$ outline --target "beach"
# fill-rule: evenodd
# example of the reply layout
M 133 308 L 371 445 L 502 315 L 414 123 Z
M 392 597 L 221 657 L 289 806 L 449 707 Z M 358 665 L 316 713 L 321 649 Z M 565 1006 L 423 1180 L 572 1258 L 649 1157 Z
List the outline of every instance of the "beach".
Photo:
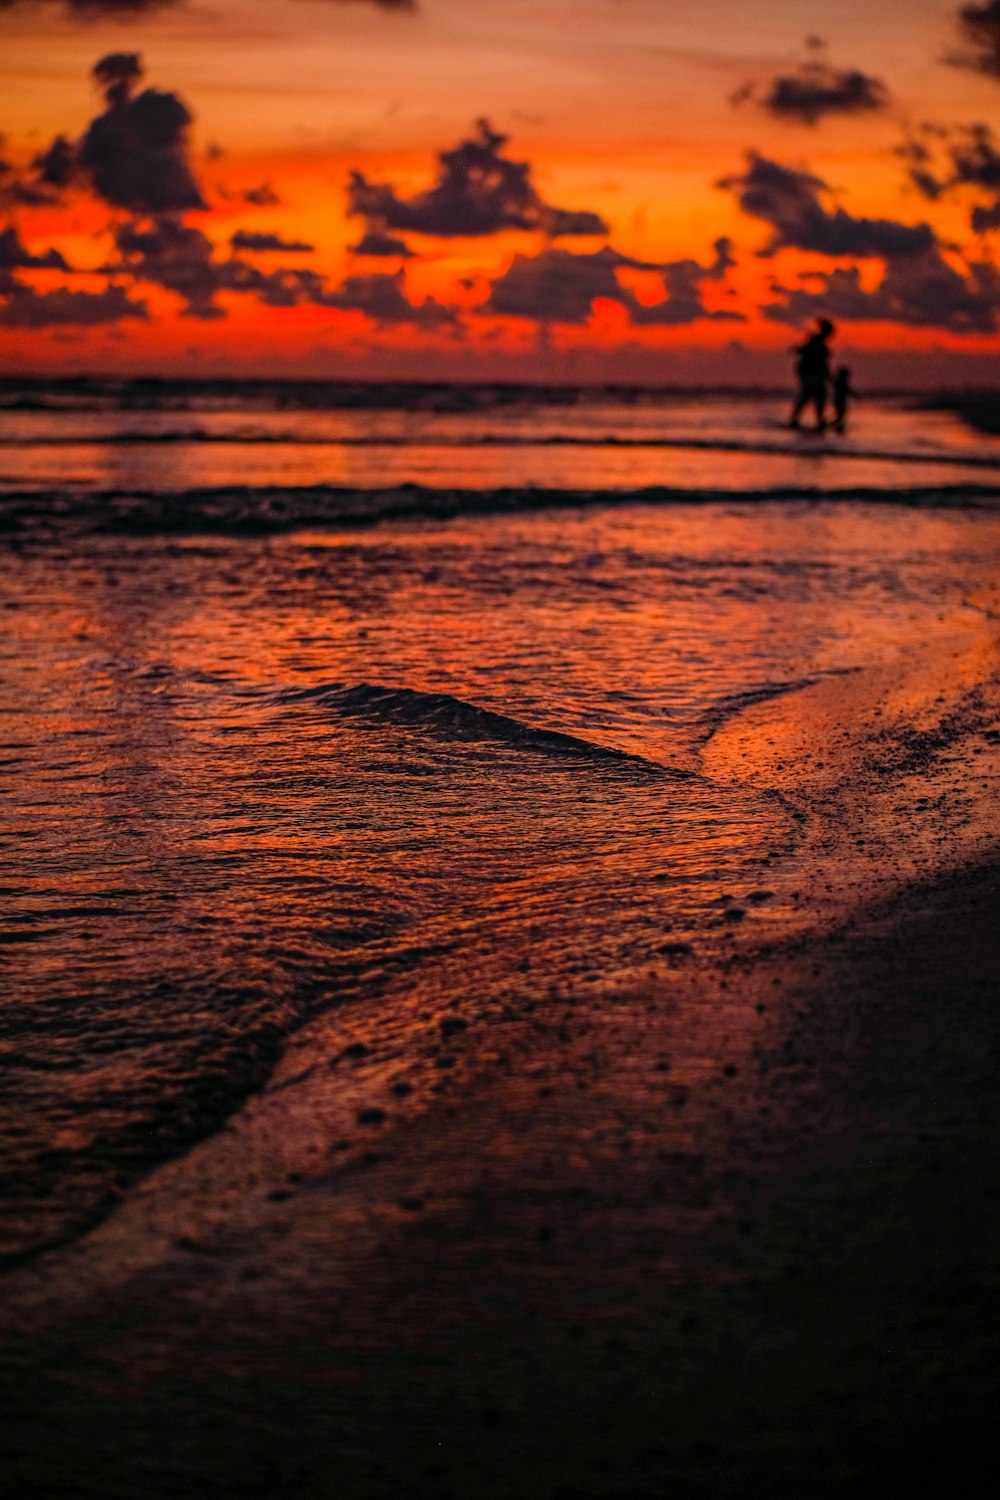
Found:
M 385 1125 L 347 1171 L 285 1170 L 234 1193 L 230 1173 L 266 1123 L 247 1119 L 221 1153 L 164 1175 L 83 1251 L 16 1283 L 7 1408 L 21 1493 L 55 1495 L 347 1493 L 353 1495 L 649 1495 L 668 1485 L 687 1495 L 872 1493 L 922 1480 L 970 1488 L 990 1447 L 996 1398 L 996 926 L 997 871 L 974 868 L 934 887 L 912 888 L 828 940 L 699 973 L 672 995 L 677 1005 L 719 1004 L 747 1025 L 777 1010 L 785 1023 L 750 1063 L 726 1063 L 700 1079 L 695 1102 L 662 1066 L 659 996 L 621 996 L 612 1016 L 554 1003 L 505 1028 L 503 1066 L 470 1059 L 467 1035 L 446 1038 L 458 1080 L 448 1099 L 397 1130 Z M 386 1097 L 362 1072 L 356 1099 Z M 317 1155 L 336 1144 L 319 1132 L 310 1139 Z
M 963 1493 L 988 1449 L 996 1400 L 996 1142 L 1000 543 L 992 437 L 885 404 L 847 452 L 774 437 L 774 403 L 740 408 L 743 447 L 692 444 L 689 409 L 604 401 L 597 411 L 516 403 L 515 440 L 502 449 L 497 403 L 480 402 L 473 430 L 404 402 L 378 418 L 390 453 L 346 442 L 343 407 L 289 417 L 241 409 L 238 441 L 212 405 L 122 416 L 87 399 L 12 438 L 3 561 L 15 646 L 4 655 L 5 782 L 19 847 L 6 862 L 10 992 L 0 1027 L 14 1088 L 2 1143 L 9 1187 L 2 1353 L 6 1469 L 26 1496 L 471 1496 L 486 1500 L 870 1494 L 928 1479 Z M 315 486 L 321 445 L 352 467 L 340 485 Z

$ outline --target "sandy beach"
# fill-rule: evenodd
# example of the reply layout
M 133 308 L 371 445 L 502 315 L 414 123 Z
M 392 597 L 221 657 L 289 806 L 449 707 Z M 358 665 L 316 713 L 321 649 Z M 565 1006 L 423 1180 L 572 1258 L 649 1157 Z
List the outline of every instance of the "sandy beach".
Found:
M 867 686 L 836 679 L 732 713 L 703 745 L 704 766 L 719 780 L 750 755 L 754 775 L 802 809 L 799 841 L 775 858 L 768 887 L 729 894 L 699 944 L 665 942 L 659 972 L 643 983 L 526 991 L 518 1008 L 481 1004 L 474 984 L 442 1014 L 385 1007 L 381 1023 L 348 1003 L 297 1034 L 267 1085 L 219 1133 L 141 1181 L 96 1231 L 6 1277 L 4 1404 L 15 1493 L 48 1497 L 215 1496 L 481 1497 L 485 1500 L 876 1494 L 928 1482 L 964 1494 L 991 1448 L 997 1393 L 996 1272 L 1000 1239 L 995 1186 L 1000 872 L 993 856 L 1000 725 L 981 684 L 947 719 L 839 767 L 834 730 L 905 695 L 906 673 Z M 792 879 L 788 916 L 769 925 L 766 914 Z M 886 840 L 900 852 L 890 879 Z

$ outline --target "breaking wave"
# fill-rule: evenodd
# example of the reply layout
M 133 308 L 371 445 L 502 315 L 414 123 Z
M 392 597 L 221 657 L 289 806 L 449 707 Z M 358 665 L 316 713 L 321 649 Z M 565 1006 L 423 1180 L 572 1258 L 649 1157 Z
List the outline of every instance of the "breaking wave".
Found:
M 626 450 L 639 449 L 834 459 L 922 465 L 946 465 L 1000 472 L 1000 455 L 964 451 L 924 451 L 832 444 L 812 432 L 788 434 L 784 441 L 763 439 L 681 436 L 625 435 L 610 433 L 527 433 L 499 432 L 447 434 L 340 433 L 334 434 L 239 429 L 227 431 L 199 427 L 145 431 L 141 430 L 99 431 L 0 436 L 0 449 L 71 448 L 95 445 L 136 446 L 191 444 L 328 448 L 410 448 L 457 449 L 494 448 L 589 448 Z
M 403 687 L 363 683 L 351 686 L 328 684 L 279 692 L 276 700 L 283 703 L 314 703 L 349 718 L 421 728 L 441 740 L 465 743 L 498 742 L 521 749 L 551 755 L 568 756 L 602 764 L 611 764 L 650 775 L 695 779 L 692 772 L 669 768 L 626 752 L 559 731 L 530 726 L 517 719 L 485 709 L 445 693 L 427 692 Z
M 135 490 L 18 490 L 0 495 L 0 532 L 9 536 L 58 534 L 209 534 L 264 535 L 312 527 L 362 527 L 393 520 L 440 520 L 464 516 L 508 515 L 542 510 L 632 504 L 659 505 L 788 502 L 845 502 L 927 508 L 939 507 L 994 508 L 1000 500 L 1000 485 L 979 481 L 894 489 L 880 486 L 813 487 L 800 484 L 754 488 L 655 486 L 589 489 L 519 486 L 485 489 L 438 487 L 412 483 L 380 488 L 344 486 L 239 486 L 139 492 Z

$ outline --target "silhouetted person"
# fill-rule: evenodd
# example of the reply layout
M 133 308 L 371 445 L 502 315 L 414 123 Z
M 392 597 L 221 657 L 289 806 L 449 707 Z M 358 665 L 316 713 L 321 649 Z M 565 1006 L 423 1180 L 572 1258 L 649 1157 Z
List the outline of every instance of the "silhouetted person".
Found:
M 799 384 L 799 390 L 790 418 L 790 425 L 798 428 L 800 415 L 807 406 L 812 405 L 815 410 L 817 431 L 825 428 L 825 407 L 828 383 L 830 378 L 829 357 L 829 340 L 834 331 L 833 324 L 826 318 L 818 321 L 817 330 L 797 349 L 796 371 Z
M 848 407 L 851 399 L 857 399 L 857 393 L 851 385 L 851 372 L 849 368 L 841 365 L 835 373 L 832 384 L 832 395 L 834 410 L 833 427 L 841 433 L 845 429 Z

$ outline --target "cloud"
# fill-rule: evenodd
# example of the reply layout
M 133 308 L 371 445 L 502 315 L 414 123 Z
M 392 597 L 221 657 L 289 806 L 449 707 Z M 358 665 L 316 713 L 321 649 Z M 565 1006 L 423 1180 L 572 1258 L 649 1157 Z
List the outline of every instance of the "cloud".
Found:
M 315 248 L 312 244 L 302 241 L 283 240 L 279 235 L 241 230 L 237 230 L 231 237 L 230 243 L 233 249 L 254 252 L 265 252 L 280 251 L 290 253 L 312 253 Z
M 937 174 L 934 168 L 935 154 L 925 141 L 912 137 L 896 148 L 896 154 L 905 162 L 909 179 L 920 194 L 930 201 L 940 200 L 948 185 Z
M 0 159 L 0 209 L 11 210 L 21 207 L 48 206 L 58 201 L 57 194 L 38 180 L 36 176 L 26 176 L 7 161 Z
M 405 296 L 403 274 L 401 270 L 393 274 L 377 273 L 347 277 L 338 289 L 322 298 L 322 305 L 346 311 L 360 311 L 378 324 L 389 325 L 409 323 L 426 329 L 457 324 L 457 312 L 429 297 L 419 304 L 412 304 Z
M 105 93 L 107 110 L 91 122 L 77 149 L 77 169 L 87 177 L 97 194 L 109 204 L 136 213 L 176 212 L 206 207 L 188 157 L 188 131 L 193 117 L 176 94 L 150 89 L 134 92 L 143 72 L 139 54 L 115 53 L 100 59 L 92 74 Z
M 77 291 L 61 287 L 41 294 L 28 287 L 19 287 L 0 311 L 0 326 L 37 329 L 60 326 L 91 326 L 114 323 L 126 318 L 146 319 L 149 313 L 145 303 L 131 300 L 120 286 L 109 286 L 100 292 Z
M 1000 193 L 1000 157 L 990 128 L 983 124 L 976 124 L 961 133 L 958 139 L 951 144 L 950 152 L 954 170 L 953 182 L 957 185 L 969 185 L 983 189 L 994 195 Z
M 406 242 L 396 236 L 390 235 L 378 230 L 368 230 L 357 244 L 349 247 L 352 254 L 384 258 L 400 256 L 404 258 L 411 258 L 413 254 Z
M 831 256 L 895 258 L 928 253 L 937 242 L 932 227 L 925 223 L 909 225 L 892 220 L 854 217 L 841 208 L 830 210 L 823 205 L 819 194 L 828 191 L 826 183 L 815 175 L 784 166 L 750 151 L 746 173 L 722 179 L 717 185 L 735 193 L 744 213 L 768 223 L 774 231 L 771 241 L 760 253 L 767 257 L 784 248 L 796 248 Z
M 370 230 L 417 232 L 437 237 L 486 236 L 505 230 L 540 230 L 554 237 L 605 234 L 608 226 L 597 213 L 558 208 L 545 203 L 532 183 L 530 164 L 512 161 L 501 153 L 507 137 L 493 130 L 487 120 L 478 120 L 476 136 L 439 155 L 438 177 L 432 188 L 411 198 L 402 198 L 391 183 L 369 181 L 361 172 L 353 172 L 348 187 L 348 213 L 366 218 Z
M 981 233 L 1000 226 L 1000 155 L 989 126 L 979 124 L 968 128 L 950 148 L 953 176 L 948 186 L 970 187 L 984 193 L 989 200 L 986 204 L 975 204 L 969 217 L 974 232 Z
M 173 218 L 164 218 L 145 225 L 134 222 L 118 225 L 115 230 L 115 241 L 122 258 L 120 263 L 109 268 L 116 273 L 126 272 L 137 279 L 161 286 L 184 298 L 186 315 L 207 319 L 225 316 L 214 300 L 224 281 L 214 257 L 214 247 L 201 230 Z
M 179 4 L 182 0 L 0 0 L 0 10 L 39 8 L 43 5 L 57 5 L 69 17 L 83 22 L 116 19 L 128 20 Z
M 774 116 L 796 120 L 811 125 L 830 115 L 849 115 L 883 110 L 888 102 L 888 91 L 879 80 L 856 69 L 838 70 L 821 63 L 805 64 L 797 75 L 776 76 L 761 102 L 764 108 Z
M 708 313 L 701 300 L 700 282 L 722 278 L 731 263 L 728 240 L 717 241 L 715 261 L 707 267 L 689 259 L 665 264 L 635 261 L 607 246 L 592 254 L 579 254 L 554 246 L 537 256 L 515 255 L 508 270 L 492 282 L 490 296 L 478 311 L 488 314 L 524 318 L 543 324 L 581 325 L 589 319 L 596 299 L 612 300 L 625 308 L 634 326 L 679 326 L 704 318 L 739 318 L 737 314 Z M 633 292 L 620 283 L 617 272 L 624 268 L 656 271 L 662 275 L 665 295 L 662 301 L 649 305 L 641 304 Z
M 78 183 L 88 185 L 106 204 L 135 213 L 179 212 L 207 208 L 189 157 L 188 133 L 193 117 L 176 94 L 150 88 L 136 91 L 144 70 L 138 53 L 110 53 L 99 59 L 91 74 L 104 93 L 106 109 L 91 122 L 78 143 L 59 135 L 33 160 L 29 174 L 10 174 L 0 184 L 4 199 L 12 203 L 53 203 L 66 188 Z
M 897 153 L 906 163 L 910 180 L 922 195 L 934 201 L 955 190 L 969 189 L 987 200 L 973 205 L 970 212 L 970 223 L 975 232 L 982 233 L 1000 226 L 1000 152 L 991 128 L 984 124 L 975 124 L 955 131 L 929 124 L 922 127 L 921 135 L 905 141 Z
M 76 151 L 71 142 L 62 134 L 54 139 L 49 147 L 34 158 L 32 166 L 39 180 L 47 186 L 59 190 L 71 185 L 77 169 Z
M 157 11 L 181 6 L 185 0 L 0 0 L 0 10 L 39 8 L 43 6 L 59 7 L 67 17 L 84 23 L 105 20 L 132 20 Z M 414 13 L 420 8 L 416 0 L 326 0 L 329 4 L 340 5 L 352 3 L 364 3 L 387 12 Z
M 825 55 L 825 45 L 820 38 L 812 37 L 806 42 L 814 56 L 799 66 L 796 72 L 774 77 L 762 92 L 756 85 L 747 85 L 732 97 L 735 104 L 753 98 L 773 116 L 814 126 L 828 116 L 877 112 L 885 109 L 889 101 L 888 89 L 880 80 L 857 69 L 839 69 L 830 64 Z
M 127 274 L 139 281 L 161 286 L 184 299 L 183 315 L 206 320 L 220 319 L 227 314 L 215 299 L 221 291 L 252 295 L 271 307 L 291 307 L 307 302 L 323 304 L 327 292 L 323 278 L 313 271 L 299 268 L 281 268 L 267 273 L 238 256 L 217 260 L 212 242 L 197 227 L 185 224 L 179 218 L 164 217 L 148 222 L 132 222 L 115 227 L 115 240 L 122 260 L 107 269 L 116 274 Z
M 51 248 L 40 255 L 31 254 L 24 245 L 15 227 L 11 225 L 0 231 L 0 295 L 18 291 L 21 285 L 14 272 L 23 269 L 55 269 L 66 271 L 71 269 L 58 249 Z
M 630 305 L 631 321 L 637 326 L 681 326 L 703 319 L 715 321 L 745 321 L 743 315 L 732 311 L 707 311 L 702 300 L 701 287 L 704 282 L 722 280 L 730 267 L 735 264 L 731 254 L 731 241 L 724 236 L 714 243 L 715 259 L 707 267 L 690 258 L 665 264 L 662 268 L 666 296 L 662 302 L 647 306 L 634 302 Z
M 257 206 L 280 206 L 281 200 L 269 182 L 264 182 L 257 187 L 247 190 L 243 194 L 243 201 L 249 204 Z
M 65 146 L 72 156 L 72 147 L 59 136 L 48 151 L 36 157 L 27 170 L 15 167 L 10 161 L 0 158 L 0 208 L 9 209 L 30 206 L 50 206 L 60 201 L 57 189 L 61 186 L 60 154 Z M 4 146 L 4 139 L 0 135 L 0 147 Z
M 958 66 L 968 67 L 987 74 L 1000 77 L 1000 0 L 987 0 L 986 4 L 967 4 L 960 7 L 957 16 L 960 31 L 972 50 L 951 55 L 948 60 Z
M 92 72 L 105 95 L 105 110 L 92 121 L 78 144 L 59 136 L 31 162 L 31 177 L 0 160 L 0 197 L 5 203 L 50 201 L 60 188 L 81 183 L 114 208 L 129 210 L 129 217 L 111 225 L 116 255 L 96 273 L 116 279 L 99 291 L 76 291 L 65 287 L 40 294 L 18 274 L 30 269 L 72 270 L 56 249 L 32 254 L 13 226 L 0 230 L 0 294 L 7 300 L 0 316 L 7 326 L 34 327 L 95 324 L 150 316 L 146 303 L 130 296 L 126 286 L 161 287 L 182 299 L 181 315 L 209 321 L 227 316 L 220 294 L 242 294 L 276 309 L 307 304 L 362 312 L 381 323 L 409 322 L 426 328 L 457 323 L 457 312 L 430 298 L 415 306 L 405 296 L 401 274 L 350 278 L 333 291 L 324 277 L 310 268 L 280 266 L 264 271 L 248 257 L 260 254 L 308 254 L 315 248 L 308 242 L 246 229 L 232 231 L 228 253 L 220 253 L 204 231 L 188 221 L 189 212 L 206 207 L 187 154 L 190 113 L 176 95 L 150 89 L 138 91 L 143 67 L 137 53 L 112 53 L 101 58 Z M 263 203 L 277 200 L 267 183 L 251 195 Z
M 916 327 L 929 327 L 961 334 L 995 333 L 1000 325 L 1000 274 L 990 261 L 969 262 L 966 276 L 947 263 L 937 249 L 890 264 L 878 285 L 869 291 L 863 287 L 858 268 L 838 268 L 822 276 L 819 290 L 775 288 L 783 293 L 783 300 L 762 309 L 771 320 L 797 324 L 820 315 L 843 321 L 885 321 Z

